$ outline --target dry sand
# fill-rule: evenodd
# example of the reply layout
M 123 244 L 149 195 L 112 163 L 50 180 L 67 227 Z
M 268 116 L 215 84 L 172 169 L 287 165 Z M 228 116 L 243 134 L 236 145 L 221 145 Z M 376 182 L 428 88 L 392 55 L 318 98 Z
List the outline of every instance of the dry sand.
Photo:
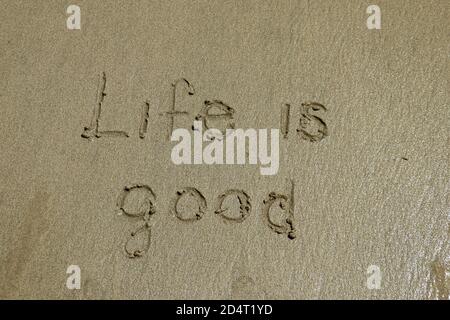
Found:
M 90 299 L 94 298 L 189 299 L 325 299 L 448 298 L 450 289 L 449 198 L 449 50 L 449 1 L 375 1 L 381 7 L 382 30 L 368 30 L 366 9 L 373 1 L 75 1 L 4 1 L 0 15 L 1 126 L 0 247 L 0 298 Z M 189 127 L 206 100 L 220 100 L 235 109 L 235 125 L 240 128 L 279 128 L 283 103 L 292 105 L 288 138 L 280 140 L 280 170 L 276 176 L 262 176 L 257 166 L 175 166 L 170 159 L 172 145 L 167 137 L 170 123 L 163 113 L 171 110 L 172 83 L 183 76 L 196 88 L 192 97 L 182 90 L 177 93 L 177 109 L 190 111 L 188 116 L 176 118 L 174 127 Z M 131 233 L 144 225 L 143 219 L 127 217 L 119 208 L 121 191 L 132 184 L 148 185 L 156 195 L 154 211 L 140 235 L 150 235 L 150 244 L 139 258 L 128 258 L 123 246 Z M 291 180 L 294 185 L 292 213 L 296 239 L 274 232 L 264 220 L 264 202 L 271 192 L 282 193 L 291 200 Z M 328 109 L 319 115 L 326 124 L 329 136 L 317 143 L 299 138 L 300 103 L 316 101 Z M 229 222 L 214 212 L 218 197 L 229 189 L 244 190 L 250 197 L 251 211 L 242 222 Z M 185 187 L 195 188 L 205 197 L 207 209 L 199 221 L 180 221 L 172 211 L 175 193 Z M 84 127 L 89 126 L 96 101 L 99 76 L 104 72 L 107 78 L 100 128 L 127 131 L 129 138 L 105 136 L 90 140 L 81 137 Z M 67 5 L 76 3 L 81 9 L 81 30 L 66 30 Z M 81 269 L 81 290 L 66 289 L 67 266 L 78 265 Z M 381 289 L 369 290 L 366 285 L 368 266 L 378 265 L 382 273 Z M 139 139 L 143 103 L 149 101 L 148 129 L 144 139 Z

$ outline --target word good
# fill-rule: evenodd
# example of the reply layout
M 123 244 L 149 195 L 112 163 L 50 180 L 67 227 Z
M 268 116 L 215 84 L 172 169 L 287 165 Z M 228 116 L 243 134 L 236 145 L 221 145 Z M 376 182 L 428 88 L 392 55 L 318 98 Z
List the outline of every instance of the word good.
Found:
M 120 213 L 130 218 L 140 220 L 141 224 L 130 236 L 125 243 L 124 249 L 129 258 L 141 257 L 149 250 L 151 239 L 151 218 L 158 212 L 156 204 L 156 196 L 150 186 L 143 184 L 133 184 L 123 188 L 117 200 L 117 206 Z M 261 214 L 263 222 L 274 232 L 278 234 L 285 234 L 290 239 L 296 239 L 296 231 L 294 227 L 294 183 L 290 180 L 290 194 L 283 194 L 272 192 L 264 199 Z M 173 216 L 185 223 L 193 223 L 202 219 L 208 211 L 207 200 L 197 188 L 187 187 L 177 191 L 169 209 Z M 251 198 L 244 190 L 230 189 L 218 196 L 213 212 L 225 222 L 233 224 L 241 223 L 248 218 L 252 210 Z M 136 240 L 139 236 L 142 242 L 136 248 Z

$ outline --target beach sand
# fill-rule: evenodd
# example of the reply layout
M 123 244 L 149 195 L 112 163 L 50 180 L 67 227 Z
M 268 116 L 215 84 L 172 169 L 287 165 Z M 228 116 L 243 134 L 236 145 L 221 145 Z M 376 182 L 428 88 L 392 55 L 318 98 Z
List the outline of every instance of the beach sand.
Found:
M 357 1 L 75 1 L 6 1 L 0 14 L 0 105 L 1 109 L 0 198 L 0 299 L 419 299 L 448 299 L 450 287 L 449 166 L 449 5 L 448 1 L 376 1 L 381 10 L 381 30 L 368 30 L 366 8 L 373 2 Z M 184 77 L 196 91 L 189 96 L 187 85 L 178 86 L 175 108 L 188 113 L 174 118 L 174 128 L 189 128 L 207 101 L 220 101 L 234 109 L 235 128 L 280 129 L 284 105 L 290 105 L 287 137 L 279 136 L 280 167 L 276 175 L 261 175 L 258 165 L 174 165 L 171 159 L 170 122 L 174 83 Z M 215 213 L 220 196 L 231 189 L 247 193 L 250 207 L 243 220 L 226 219 L 227 212 Z M 315 114 L 326 125 L 327 135 L 318 141 L 307 140 L 300 129 L 305 117 L 301 104 L 312 102 L 325 106 Z M 125 131 L 129 137 L 91 134 L 91 140 L 81 137 L 97 109 L 103 73 L 106 80 L 100 120 L 100 130 Z M 204 201 L 199 220 L 189 221 L 197 207 L 188 199 L 174 211 L 178 191 L 195 197 L 199 191 Z M 81 30 L 68 30 L 66 8 L 73 3 L 81 8 Z M 81 269 L 81 289 L 67 289 L 67 268 L 73 264 Z M 294 205 L 266 212 L 270 195 L 285 195 L 284 204 Z M 379 289 L 368 289 L 370 265 L 380 271 Z M 150 188 L 154 196 L 145 218 L 126 215 L 149 208 Z M 221 208 L 240 208 L 229 196 Z M 283 227 L 277 231 L 267 220 L 268 214 Z M 295 229 L 295 237 L 288 237 L 287 227 Z M 143 123 L 148 105 L 148 128 Z

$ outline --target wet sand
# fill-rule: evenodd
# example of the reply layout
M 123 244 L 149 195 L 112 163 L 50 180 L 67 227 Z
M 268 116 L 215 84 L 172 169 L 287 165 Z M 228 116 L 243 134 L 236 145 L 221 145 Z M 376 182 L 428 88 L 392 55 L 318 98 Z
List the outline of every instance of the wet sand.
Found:
M 448 1 L 376 1 L 381 9 L 381 30 L 367 30 L 367 2 L 352 1 L 76 1 L 81 10 L 81 30 L 66 30 L 68 1 L 7 1 L 0 14 L 0 83 L 1 129 L 0 244 L 0 298 L 46 299 L 448 299 L 450 287 L 449 170 Z M 173 165 L 170 155 L 173 145 L 168 138 L 171 128 L 189 128 L 206 103 L 217 100 L 233 108 L 235 128 L 280 128 L 280 165 L 277 175 L 263 176 L 256 165 Z M 77 264 L 81 271 L 81 290 L 68 290 L 66 269 Z M 184 85 L 175 93 L 175 109 L 187 112 L 172 119 L 166 113 L 173 111 L 173 84 L 182 77 L 196 89 L 192 95 Z M 367 289 L 368 267 L 374 265 L 381 271 L 380 289 Z M 313 102 L 326 108 L 312 112 L 323 122 L 307 119 L 302 104 Z M 305 139 L 304 126 L 315 136 L 326 127 L 326 136 Z M 101 101 L 99 128 L 93 117 Z M 106 81 L 104 91 L 99 84 L 104 73 Z

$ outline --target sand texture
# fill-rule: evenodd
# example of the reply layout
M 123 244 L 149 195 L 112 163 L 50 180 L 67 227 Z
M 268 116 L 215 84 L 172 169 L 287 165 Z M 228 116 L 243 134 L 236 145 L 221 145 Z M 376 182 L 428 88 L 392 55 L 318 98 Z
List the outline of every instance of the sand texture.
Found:
M 23 1 L 3 0 L 0 15 L 0 143 L 0 299 L 298 299 L 448 299 L 450 295 L 449 106 L 449 1 L 283 1 L 279 0 L 191 1 Z M 180 80 L 175 96 L 175 110 L 187 112 L 175 118 L 173 128 L 189 128 L 207 102 L 221 101 L 233 109 L 235 128 L 280 128 L 280 166 L 277 175 L 262 175 L 256 165 L 174 165 L 170 157 L 173 144 L 169 140 L 174 86 Z M 326 107 L 315 112 L 325 126 L 307 129 L 326 132 L 319 140 L 302 134 L 304 104 L 313 102 Z M 382 30 L 368 30 L 366 7 L 375 3 L 381 8 Z M 81 30 L 68 30 L 66 9 L 71 3 L 81 7 Z M 68 290 L 66 269 L 73 264 L 81 268 L 81 290 Z M 382 274 L 380 290 L 367 288 L 370 265 L 378 266 Z M 267 214 L 284 221 L 279 228 L 267 222 Z M 98 131 L 93 116 L 101 103 L 101 114 Z M 281 199 L 283 203 L 271 214 L 266 208 Z M 281 119 L 289 112 L 289 124 Z

